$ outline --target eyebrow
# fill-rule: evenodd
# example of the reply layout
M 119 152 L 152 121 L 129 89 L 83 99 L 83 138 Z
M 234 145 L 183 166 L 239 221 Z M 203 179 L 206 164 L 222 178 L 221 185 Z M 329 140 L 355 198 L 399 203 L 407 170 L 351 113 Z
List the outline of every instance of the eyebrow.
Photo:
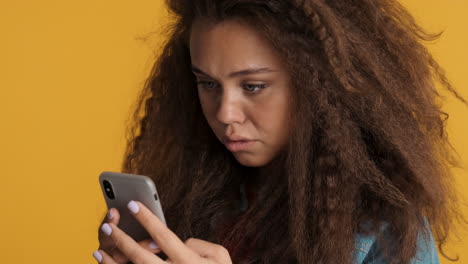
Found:
M 253 74 L 264 73 L 274 72 L 277 71 L 267 67 L 258 68 L 252 67 L 253 68 L 249 68 L 234 72 L 232 72 L 228 75 L 231 79 L 232 78 L 240 76 L 251 75 Z M 209 74 L 206 73 L 201 70 L 197 67 L 193 65 L 191 65 L 191 68 L 193 72 L 198 74 L 208 76 L 209 78 Z

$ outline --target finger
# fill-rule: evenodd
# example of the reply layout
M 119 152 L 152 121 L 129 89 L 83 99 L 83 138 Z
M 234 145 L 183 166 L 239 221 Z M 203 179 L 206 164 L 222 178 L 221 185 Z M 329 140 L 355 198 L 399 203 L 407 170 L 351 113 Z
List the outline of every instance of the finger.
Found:
M 149 251 L 154 253 L 158 253 L 162 251 L 155 241 L 151 239 L 146 239 L 148 240 L 145 240 L 138 242 L 139 245 Z
M 118 264 L 117 262 L 113 260 L 113 258 L 108 255 L 105 251 L 101 250 L 98 250 L 93 253 L 93 255 L 94 257 L 98 263 L 107 264 Z
M 129 260 L 128 257 L 123 254 L 120 250 L 120 249 L 115 246 L 115 244 L 111 238 L 104 234 L 103 235 L 112 243 L 113 247 L 114 248 L 108 249 L 110 250 L 102 249 L 109 255 L 119 264 L 123 264 L 128 263 Z M 139 245 L 149 251 L 155 254 L 161 252 L 161 250 L 157 244 L 151 239 L 146 239 L 148 240 L 143 240 L 138 242 Z
M 127 256 L 122 253 L 119 248 L 117 248 L 112 240 L 111 240 L 115 248 L 109 252 L 108 250 L 108 254 L 119 264 L 123 264 L 128 263 L 129 260 Z M 161 252 L 161 250 L 157 245 L 152 239 L 148 239 L 148 240 L 139 241 L 138 244 L 142 247 L 151 252 L 155 254 Z M 111 239 L 110 236 L 109 239 Z
M 129 262 L 129 260 L 127 256 L 125 256 L 114 244 L 114 248 L 113 248 L 109 251 L 104 250 L 108 255 L 112 257 L 113 260 L 119 264 L 125 264 Z
M 123 264 L 128 263 L 128 258 L 120 252 L 120 251 L 115 245 L 111 238 L 107 236 L 99 229 L 99 241 L 100 243 L 99 248 L 105 251 L 108 255 L 112 257 L 113 260 L 119 264 Z M 115 208 L 110 208 L 107 213 L 102 222 L 101 225 L 105 223 L 113 223 L 116 225 L 118 225 L 120 219 L 120 215 L 119 211 Z
M 118 225 L 120 218 L 120 214 L 116 208 L 110 208 L 106 216 L 107 223 L 115 223 L 113 224 Z
M 200 258 L 200 256 L 187 247 L 164 223 L 140 202 L 130 201 L 128 207 L 137 220 L 141 223 L 165 254 L 175 263 L 196 263 L 195 259 Z
M 187 246 L 202 257 L 212 260 L 216 263 L 231 263 L 230 255 L 227 249 L 223 246 L 206 241 L 194 238 L 190 238 L 185 241 L 185 243 Z
M 142 247 L 128 235 L 112 223 L 109 224 L 105 223 L 101 228 L 104 233 L 112 239 L 118 249 L 133 262 L 136 264 L 143 263 L 148 263 L 161 264 L 165 262 L 157 256 Z
M 115 246 L 110 238 L 104 235 L 100 229 L 99 231 L 98 237 L 100 244 L 99 250 L 100 249 L 102 249 L 108 252 L 112 251 Z M 113 223 L 116 225 L 118 225 L 120 219 L 120 215 L 117 209 L 113 208 L 110 208 L 107 213 L 106 216 L 101 223 L 101 227 L 103 223 Z

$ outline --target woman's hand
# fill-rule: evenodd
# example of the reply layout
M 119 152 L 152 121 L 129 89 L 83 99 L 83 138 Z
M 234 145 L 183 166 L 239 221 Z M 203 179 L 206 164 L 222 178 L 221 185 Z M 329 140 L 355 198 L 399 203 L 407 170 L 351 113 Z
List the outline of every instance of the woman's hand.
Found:
M 125 264 L 129 262 L 129 260 L 127 256 L 121 252 L 119 248 L 115 244 L 113 240 L 102 231 L 102 228 L 100 228 L 98 238 L 99 236 L 99 249 L 106 252 L 114 259 L 115 263 L 121 264 Z M 106 223 L 109 224 L 113 224 L 117 226 L 119 222 L 120 215 L 117 209 L 111 208 L 108 213 L 105 219 L 102 220 L 101 226 Z M 139 241 L 138 244 L 149 251 L 154 253 L 158 253 L 161 251 L 157 245 L 156 245 L 152 239 L 146 239 L 148 240 Z
M 124 257 L 136 264 L 158 264 L 162 263 L 183 264 L 232 264 L 228 251 L 222 246 L 198 239 L 191 238 L 183 242 L 152 213 L 143 205 L 138 202 L 132 201 L 127 205 L 136 218 L 148 232 L 160 248 L 169 258 L 165 261 L 154 254 L 155 250 L 149 250 L 149 243 L 138 243 L 125 233 L 113 222 L 106 223 L 102 225 L 101 229 L 103 233 L 103 237 L 107 236 L 117 248 Z M 93 254 L 99 263 L 108 264 L 116 264 L 121 263 L 111 254 L 105 250 L 100 249 Z

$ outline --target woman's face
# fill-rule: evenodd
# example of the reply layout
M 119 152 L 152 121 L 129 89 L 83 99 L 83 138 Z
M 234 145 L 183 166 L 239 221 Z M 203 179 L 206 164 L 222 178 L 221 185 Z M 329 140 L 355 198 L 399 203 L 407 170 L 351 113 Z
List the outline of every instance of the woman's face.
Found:
M 215 23 L 206 20 L 198 19 L 193 25 L 190 36 L 190 49 L 192 68 L 197 80 L 198 93 L 205 118 L 217 137 L 243 166 L 258 167 L 266 165 L 275 158 L 287 143 L 288 133 L 288 118 L 290 87 L 289 75 L 284 65 L 267 40 L 247 25 L 235 20 L 231 20 Z

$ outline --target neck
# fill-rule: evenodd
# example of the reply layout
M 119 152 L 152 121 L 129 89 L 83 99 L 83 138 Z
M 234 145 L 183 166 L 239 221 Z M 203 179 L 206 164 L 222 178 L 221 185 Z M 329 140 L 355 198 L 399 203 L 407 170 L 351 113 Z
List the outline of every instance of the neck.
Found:
M 277 157 L 265 166 L 251 168 L 249 175 L 246 180 L 246 184 L 248 185 L 251 190 L 259 191 L 265 184 L 268 180 L 272 180 L 272 177 L 277 177 L 276 173 L 277 174 L 283 165 L 282 161 L 281 163 L 279 157 Z

